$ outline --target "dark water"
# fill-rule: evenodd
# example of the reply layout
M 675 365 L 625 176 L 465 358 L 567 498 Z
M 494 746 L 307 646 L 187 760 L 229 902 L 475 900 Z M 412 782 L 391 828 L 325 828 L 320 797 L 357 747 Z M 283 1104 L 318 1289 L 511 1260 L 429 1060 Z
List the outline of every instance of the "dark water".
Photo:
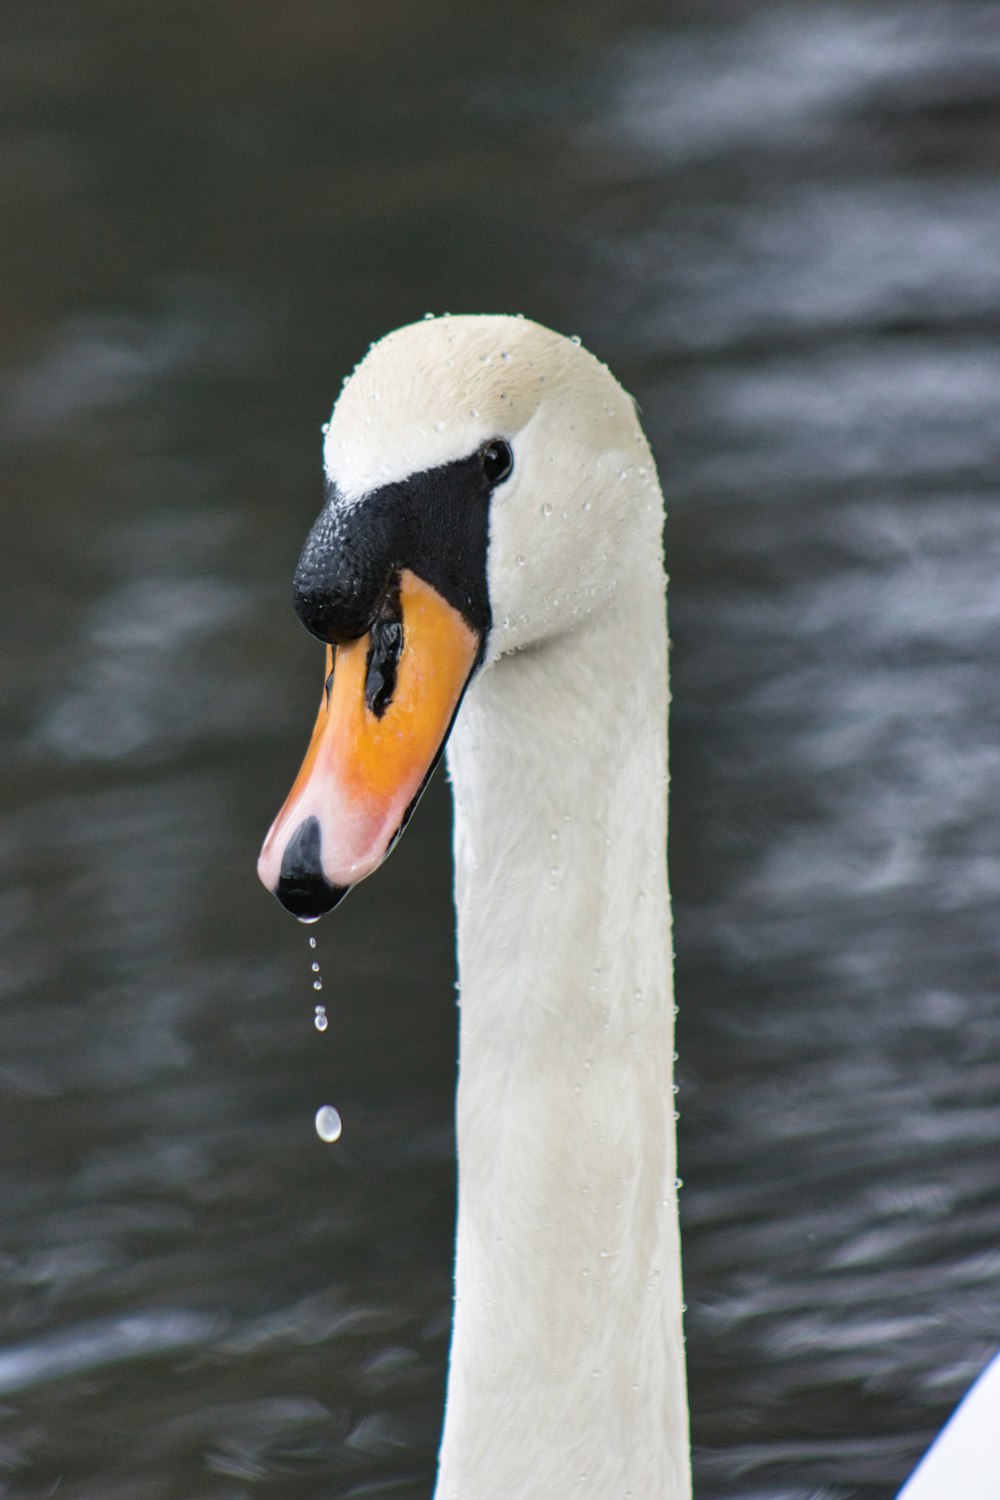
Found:
M 640 396 L 668 489 L 675 684 L 672 867 L 676 895 L 688 1335 L 697 1479 L 702 1500 L 876 1500 L 891 1495 L 961 1391 L 1000 1345 L 1000 425 L 1000 4 L 707 3 L 469 7 L 438 0 L 201 0 L 39 0 L 4 7 L 0 58 L 0 373 L 2 846 L 0 1495 L 25 1500 L 295 1500 L 430 1495 L 450 1309 L 454 1026 L 447 789 L 436 784 L 389 867 L 319 931 L 330 1031 L 314 1033 L 306 937 L 255 884 L 255 849 L 298 761 L 319 690 L 322 662 L 288 608 L 289 573 L 319 498 L 319 429 L 343 374 L 378 333 L 430 310 L 519 310 L 585 338 Z M 346 1120 L 339 1146 L 317 1143 L 312 1113 L 329 1099 Z

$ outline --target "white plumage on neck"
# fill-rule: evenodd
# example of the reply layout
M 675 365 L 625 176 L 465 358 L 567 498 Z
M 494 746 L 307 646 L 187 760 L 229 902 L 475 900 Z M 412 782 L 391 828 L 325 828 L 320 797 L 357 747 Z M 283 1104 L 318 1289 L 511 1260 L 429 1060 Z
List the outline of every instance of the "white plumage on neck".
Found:
M 687 1415 L 683 1352 L 672 1081 L 673 1012 L 669 915 L 665 868 L 667 684 L 663 581 L 657 525 L 639 527 L 631 577 L 620 578 L 613 603 L 573 631 L 500 661 L 472 685 L 451 740 L 461 999 L 461 1037 L 458 1129 L 460 1170 L 455 1323 L 437 1500 L 553 1500 L 584 1495 L 680 1500 L 689 1493 Z

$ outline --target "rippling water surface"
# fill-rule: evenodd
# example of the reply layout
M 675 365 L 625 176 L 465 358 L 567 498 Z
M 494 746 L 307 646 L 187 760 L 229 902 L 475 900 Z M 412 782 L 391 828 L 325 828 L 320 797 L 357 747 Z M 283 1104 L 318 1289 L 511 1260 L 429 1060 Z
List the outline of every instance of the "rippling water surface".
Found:
M 315 1032 L 307 939 L 256 886 L 255 850 L 301 753 L 323 669 L 287 605 L 289 574 L 319 499 L 319 430 L 341 378 L 374 336 L 427 310 L 521 310 L 588 341 L 639 395 L 668 489 L 675 704 L 672 863 L 677 912 L 682 1175 L 693 1429 L 701 1500 L 886 1500 L 1000 1340 L 1000 508 L 997 503 L 1000 294 L 1000 5 L 686 3 L 465 8 L 440 0 L 139 5 L 38 0 L 8 10 L 0 65 L 2 629 L 0 1136 L 0 1494 L 23 1500 L 290 1500 L 429 1495 L 441 1408 L 450 1296 L 455 1025 L 446 788 L 436 784 L 388 868 L 318 932 L 330 1029 Z M 343 1141 L 321 1146 L 312 1117 L 329 1100 L 344 1115 Z

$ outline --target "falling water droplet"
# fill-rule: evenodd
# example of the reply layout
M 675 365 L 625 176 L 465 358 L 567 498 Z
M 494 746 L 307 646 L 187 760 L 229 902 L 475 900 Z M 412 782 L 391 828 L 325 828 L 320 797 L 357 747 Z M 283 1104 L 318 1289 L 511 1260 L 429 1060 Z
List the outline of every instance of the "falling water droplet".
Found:
M 320 971 L 320 966 L 318 961 L 314 960 L 311 965 L 311 968 L 313 972 L 318 974 Z
M 330 1105 L 323 1105 L 317 1110 L 315 1118 L 315 1126 L 317 1134 L 324 1143 L 335 1143 L 341 1137 L 343 1126 L 341 1117 L 336 1108 Z
M 321 1033 L 327 1030 L 329 1023 L 324 1005 L 316 1005 L 314 1013 L 314 1025 L 316 1030 Z
M 321 977 L 317 977 L 313 982 L 313 988 L 316 992 L 322 990 L 323 986 L 323 982 Z
M 315 935 L 311 935 L 308 940 L 310 948 L 315 949 L 317 945 L 317 940 Z

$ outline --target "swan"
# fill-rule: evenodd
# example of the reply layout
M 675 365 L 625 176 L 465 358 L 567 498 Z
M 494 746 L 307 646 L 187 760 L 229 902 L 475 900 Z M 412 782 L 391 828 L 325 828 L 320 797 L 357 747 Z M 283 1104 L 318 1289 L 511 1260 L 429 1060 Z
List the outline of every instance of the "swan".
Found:
M 293 586 L 300 621 L 328 647 L 321 706 L 302 768 L 265 841 L 257 868 L 264 885 L 303 921 L 329 912 L 390 853 L 445 746 L 454 800 L 454 851 L 460 990 L 460 1066 L 456 1108 L 459 1169 L 453 1331 L 435 1500 L 689 1500 L 690 1474 L 676 1178 L 671 927 L 666 865 L 668 675 L 661 489 L 633 399 L 581 344 L 517 316 L 449 316 L 410 324 L 376 342 L 345 383 L 325 435 L 326 500 L 303 549 Z M 956 1500 L 949 1475 L 965 1473 L 963 1497 L 994 1496 L 1000 1461 L 989 1415 L 1000 1399 L 1000 1363 L 987 1401 L 946 1432 L 915 1474 L 905 1500 Z M 974 1427 L 982 1489 L 959 1466 Z
M 436 1500 L 577 1500 L 581 1493 L 638 1500 L 686 1500 L 690 1487 L 675 1152 L 672 957 L 666 866 L 668 688 L 661 489 L 634 403 L 604 365 L 577 342 L 520 317 L 468 315 L 421 320 L 376 342 L 343 386 L 325 436 L 326 499 L 295 572 L 294 603 L 302 623 L 328 645 L 324 695 L 302 769 L 260 852 L 259 877 L 297 917 L 315 918 L 333 907 L 389 853 L 446 742 L 452 788 L 460 1002 L 460 1062 L 456 1109 L 459 1169 L 454 1315 Z

